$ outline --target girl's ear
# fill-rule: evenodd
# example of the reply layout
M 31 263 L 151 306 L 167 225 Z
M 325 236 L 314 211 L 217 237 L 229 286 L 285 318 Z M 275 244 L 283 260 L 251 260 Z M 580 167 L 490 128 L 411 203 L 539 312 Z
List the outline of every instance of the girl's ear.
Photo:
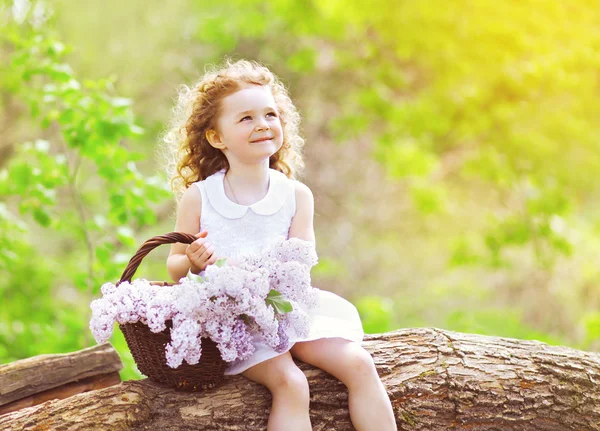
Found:
M 224 149 L 227 147 L 226 146 L 222 141 L 219 135 L 215 130 L 210 129 L 206 131 L 205 135 L 210 145 L 217 149 Z

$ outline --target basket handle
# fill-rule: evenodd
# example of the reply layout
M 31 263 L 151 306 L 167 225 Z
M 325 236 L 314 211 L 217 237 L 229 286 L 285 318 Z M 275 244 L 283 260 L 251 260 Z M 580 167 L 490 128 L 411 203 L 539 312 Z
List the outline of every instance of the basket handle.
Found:
M 160 245 L 166 244 L 179 243 L 190 244 L 199 238 L 195 236 L 187 233 L 179 232 L 171 232 L 166 234 L 153 237 L 146 241 L 144 243 L 130 260 L 121 277 L 116 286 L 125 281 L 131 282 L 133 276 L 137 270 L 143 259 L 149 252 Z

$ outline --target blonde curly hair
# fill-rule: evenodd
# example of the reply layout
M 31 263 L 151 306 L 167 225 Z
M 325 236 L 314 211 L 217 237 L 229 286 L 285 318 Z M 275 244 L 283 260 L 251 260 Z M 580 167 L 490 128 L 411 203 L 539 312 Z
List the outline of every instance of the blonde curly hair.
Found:
M 305 141 L 299 134 L 300 116 L 283 85 L 269 69 L 255 61 L 242 60 L 234 61 L 226 57 L 224 65 L 213 67 L 195 84 L 190 88 L 185 84 L 179 87 L 177 103 L 172 110 L 172 117 L 166 132 L 161 136 L 163 155 L 167 162 L 167 170 L 171 186 L 178 199 L 191 184 L 207 177 L 224 168 L 229 169 L 229 164 L 222 151 L 211 146 L 206 137 L 206 131 L 210 129 L 217 130 L 217 121 L 222 109 L 222 99 L 249 84 L 264 86 L 270 89 L 274 98 L 283 130 L 283 143 L 280 149 L 269 158 L 269 166 L 283 173 L 289 178 L 295 179 L 295 175 L 304 169 L 301 151 Z

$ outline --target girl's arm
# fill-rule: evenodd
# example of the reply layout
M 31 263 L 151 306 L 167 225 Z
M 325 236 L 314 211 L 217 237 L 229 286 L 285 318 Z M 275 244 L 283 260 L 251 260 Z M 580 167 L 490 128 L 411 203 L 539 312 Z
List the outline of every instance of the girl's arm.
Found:
M 295 237 L 298 238 L 315 243 L 315 238 L 313 222 L 314 214 L 314 198 L 312 192 L 308 186 L 296 180 L 296 212 L 291 224 L 289 231 L 289 238 Z
M 191 185 L 184 193 L 178 207 L 175 231 L 187 233 L 199 236 L 198 242 L 205 242 L 205 234 L 201 236 L 197 235 L 200 225 L 200 221 L 202 202 L 200 191 L 197 187 Z M 171 247 L 169 255 L 167 259 L 167 269 L 170 276 L 174 281 L 177 281 L 186 275 L 191 268 L 193 273 L 198 273 L 206 268 L 198 267 L 192 263 L 186 254 L 188 244 L 174 243 Z M 211 264 L 217 261 L 217 257 L 213 254 L 207 264 Z

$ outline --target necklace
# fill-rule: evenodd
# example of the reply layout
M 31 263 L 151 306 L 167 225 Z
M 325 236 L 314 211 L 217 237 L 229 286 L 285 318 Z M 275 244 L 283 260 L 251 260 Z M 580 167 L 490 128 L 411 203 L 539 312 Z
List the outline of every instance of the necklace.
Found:
M 227 175 L 225 175 L 225 178 L 228 184 L 231 191 L 236 202 L 237 203 L 239 204 L 239 202 L 236 197 L 234 192 L 228 179 Z

